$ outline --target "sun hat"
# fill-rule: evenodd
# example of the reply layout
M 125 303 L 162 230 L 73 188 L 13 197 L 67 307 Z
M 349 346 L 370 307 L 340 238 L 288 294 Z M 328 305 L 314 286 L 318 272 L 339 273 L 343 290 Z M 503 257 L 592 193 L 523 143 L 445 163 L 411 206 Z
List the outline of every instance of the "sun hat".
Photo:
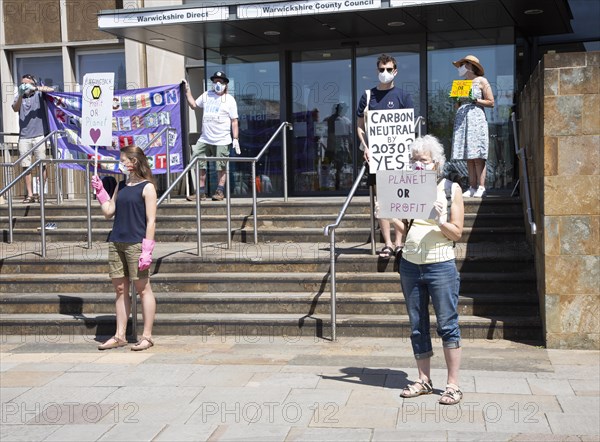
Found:
M 479 71 L 478 75 L 484 75 L 484 69 L 480 63 L 478 58 L 473 55 L 468 55 L 463 58 L 457 61 L 452 62 L 453 65 L 458 68 L 462 64 L 465 62 L 468 62 L 477 68 Z
M 210 78 L 210 80 L 214 82 L 215 79 L 219 79 L 223 80 L 225 84 L 229 84 L 229 80 L 224 72 L 220 71 L 216 71 Z

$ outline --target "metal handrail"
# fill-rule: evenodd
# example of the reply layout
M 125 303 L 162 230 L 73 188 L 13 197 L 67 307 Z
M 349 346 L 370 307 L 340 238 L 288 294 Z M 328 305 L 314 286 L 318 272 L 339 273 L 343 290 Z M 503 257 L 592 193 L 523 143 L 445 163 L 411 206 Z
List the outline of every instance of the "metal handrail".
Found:
M 520 148 L 518 140 L 516 120 L 516 114 L 514 111 L 511 115 L 513 126 L 513 132 L 515 147 L 515 152 L 519 159 L 522 163 L 521 172 L 524 189 L 527 218 L 530 228 L 531 235 L 536 235 L 537 231 L 536 223 L 533 218 L 533 211 L 531 203 L 527 163 L 525 152 L 525 147 Z
M 13 237 L 12 208 L 12 201 L 9 190 L 23 177 L 38 166 L 41 174 L 43 170 L 44 164 L 48 163 L 65 164 L 86 164 L 86 181 L 90 182 L 90 164 L 95 160 L 91 159 L 39 159 L 34 162 L 10 183 L 2 189 L 0 189 L 0 196 L 9 191 L 9 243 L 12 243 Z M 41 242 L 41 248 L 42 258 L 46 257 L 45 212 L 45 194 L 42 189 L 39 200 L 40 204 Z M 89 186 L 86 186 L 87 222 L 87 229 L 88 249 L 92 248 L 91 215 L 91 198 Z M 118 163 L 118 160 L 103 160 L 103 163 Z
M 324 227 L 324 236 L 330 236 L 330 304 L 331 324 L 332 340 L 336 341 L 336 282 L 335 259 L 335 229 L 339 226 L 354 195 L 363 177 L 367 167 L 367 163 L 365 162 L 360 170 L 354 183 L 345 201 L 335 222 Z
M 368 163 L 365 161 L 357 176 L 353 185 L 334 223 L 325 226 L 324 231 L 324 236 L 330 236 L 330 305 L 332 340 L 336 341 L 336 281 L 335 258 L 335 229 L 339 226 L 354 195 L 365 173 Z M 376 247 L 375 234 L 374 197 L 373 186 L 369 187 L 370 204 L 371 254 L 374 255 Z M 416 136 L 422 137 L 422 127 L 425 123 L 425 119 L 419 115 L 415 121 Z
M 197 186 L 199 186 L 200 170 L 199 165 L 199 161 L 226 161 L 226 197 L 227 219 L 227 247 L 231 249 L 231 215 L 230 180 L 229 166 L 231 162 L 250 162 L 252 165 L 252 187 L 254 243 L 258 244 L 258 236 L 257 227 L 258 223 L 257 216 L 256 175 L 256 164 L 262 157 L 280 132 L 285 128 L 293 130 L 292 124 L 288 122 L 283 122 L 273 134 L 258 154 L 254 157 L 204 157 L 195 156 L 175 181 L 169 186 L 157 201 L 157 207 L 165 200 L 169 198 L 170 194 L 177 185 L 186 177 L 188 172 L 194 167 Z M 284 201 L 288 202 L 287 177 L 287 139 L 284 133 L 282 145 L 282 162 Z M 201 225 L 200 194 L 196 190 L 197 224 L 197 255 L 202 257 L 201 250 L 202 245 L 201 236 Z

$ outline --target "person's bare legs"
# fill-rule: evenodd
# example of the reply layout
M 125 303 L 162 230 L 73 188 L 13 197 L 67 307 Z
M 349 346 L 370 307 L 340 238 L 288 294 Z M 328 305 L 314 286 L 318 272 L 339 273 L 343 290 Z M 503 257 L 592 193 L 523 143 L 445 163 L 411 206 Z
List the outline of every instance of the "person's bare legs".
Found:
M 25 176 L 25 183 L 26 187 L 27 197 L 31 197 L 33 196 L 32 183 L 32 174 L 30 173 Z
M 121 340 L 126 340 L 126 332 L 127 324 L 131 309 L 131 301 L 129 295 L 129 279 L 125 277 L 120 278 L 114 278 L 112 281 L 115 291 L 116 297 L 115 301 L 116 317 L 116 329 L 115 336 Z
M 390 222 L 388 219 L 380 218 L 379 223 L 384 242 L 384 245 L 392 248 L 393 249 L 391 238 L 391 231 Z
M 482 159 L 475 159 L 477 160 L 473 160 L 475 168 L 475 170 L 476 184 L 481 187 L 485 188 L 486 174 L 486 160 Z
M 225 170 L 219 170 L 218 173 L 218 186 L 223 187 L 224 189 L 226 182 L 226 175 Z
M 447 375 L 447 385 L 451 384 L 459 388 L 459 372 L 461 361 L 462 348 L 448 348 L 444 347 L 444 355 L 447 367 L 448 374 Z M 453 399 L 444 395 L 440 400 L 440 402 L 448 404 L 449 403 L 453 403 Z M 450 391 L 454 390 L 453 386 Z
M 475 164 L 475 160 L 467 160 L 467 164 L 469 179 L 469 184 L 470 188 L 477 189 L 477 172 Z
M 144 325 L 143 330 L 143 337 L 150 338 L 152 337 L 152 331 L 156 310 L 156 301 L 151 287 L 149 278 L 134 281 L 136 291 L 140 296 L 142 307 L 142 312 Z

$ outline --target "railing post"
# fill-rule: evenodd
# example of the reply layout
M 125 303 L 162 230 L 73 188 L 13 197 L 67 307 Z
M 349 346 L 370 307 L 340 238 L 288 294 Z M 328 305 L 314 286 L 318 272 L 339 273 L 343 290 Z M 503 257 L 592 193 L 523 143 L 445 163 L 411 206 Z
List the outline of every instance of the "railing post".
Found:
M 45 220 L 45 198 L 44 189 L 43 174 L 44 162 L 40 160 L 39 165 L 39 176 L 40 188 L 39 187 L 40 204 L 41 231 L 42 258 L 46 258 L 46 243 Z
M 374 255 L 376 254 L 376 248 L 375 231 L 376 233 L 375 224 L 375 214 L 374 216 L 375 200 L 374 202 L 375 197 L 372 184 L 370 187 L 369 185 L 370 217 L 371 241 L 371 254 Z
M 196 207 L 197 229 L 197 256 L 202 257 L 202 249 L 201 226 L 201 214 L 199 184 L 200 186 L 200 167 L 199 162 L 196 157 L 195 169 L 196 187 Z
M 61 205 L 63 200 L 62 195 L 62 175 L 60 172 L 60 166 L 59 168 L 60 163 L 57 161 L 55 167 L 56 192 L 57 200 L 57 205 Z M 58 145 L 58 131 L 54 131 L 53 136 L 53 152 L 55 160 L 59 160 L 58 156 L 59 154 Z
M 136 293 L 134 281 L 131 281 L 130 284 L 131 311 L 132 319 L 132 325 L 131 330 L 133 338 L 137 341 L 137 293 Z
M 252 202 L 253 206 L 252 206 L 254 230 L 254 244 L 258 244 L 257 223 L 258 225 L 257 214 L 257 200 L 256 177 L 256 162 L 252 161 L 251 167 L 252 173 L 252 185 L 251 183 L 252 191 L 252 197 L 253 195 Z
M 226 198 L 226 203 L 227 225 L 227 248 L 230 249 L 232 248 L 232 244 L 231 221 L 231 210 L 230 187 L 230 162 L 226 160 L 226 172 L 225 170 L 226 177 L 226 186 L 225 190 Z
M 92 233 L 91 210 L 91 206 L 90 175 L 90 163 L 87 161 L 85 170 L 86 184 L 86 195 L 87 217 L 87 231 L 88 249 L 92 249 Z
M 167 183 L 167 189 L 169 189 L 171 184 L 170 152 L 170 139 L 169 139 L 171 131 L 171 128 L 168 128 L 166 134 L 166 167 L 167 179 L 166 177 Z M 167 196 L 167 202 L 170 203 L 171 201 L 171 192 L 169 192 Z
M 331 325 L 332 341 L 336 341 L 336 285 L 335 254 L 335 228 L 331 229 L 330 238 L 330 305 L 330 313 L 331 317 L 330 319 Z
M 282 144 L 283 148 L 283 156 L 282 160 L 283 174 L 283 179 L 284 201 L 287 202 L 288 200 L 288 186 L 287 163 L 287 136 L 286 129 L 282 131 L 283 140 Z M 287 128 L 289 127 L 289 123 L 286 127 Z

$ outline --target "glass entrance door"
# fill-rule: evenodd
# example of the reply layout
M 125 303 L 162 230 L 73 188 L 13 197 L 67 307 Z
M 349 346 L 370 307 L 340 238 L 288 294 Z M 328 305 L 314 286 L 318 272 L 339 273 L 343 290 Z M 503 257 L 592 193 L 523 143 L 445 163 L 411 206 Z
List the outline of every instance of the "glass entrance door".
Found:
M 330 194 L 347 194 L 353 183 L 355 158 L 355 129 L 353 121 L 353 103 L 351 49 L 303 51 L 292 54 L 291 116 L 294 129 L 292 133 L 293 144 L 291 161 L 292 173 L 292 193 L 297 195 L 321 193 Z

